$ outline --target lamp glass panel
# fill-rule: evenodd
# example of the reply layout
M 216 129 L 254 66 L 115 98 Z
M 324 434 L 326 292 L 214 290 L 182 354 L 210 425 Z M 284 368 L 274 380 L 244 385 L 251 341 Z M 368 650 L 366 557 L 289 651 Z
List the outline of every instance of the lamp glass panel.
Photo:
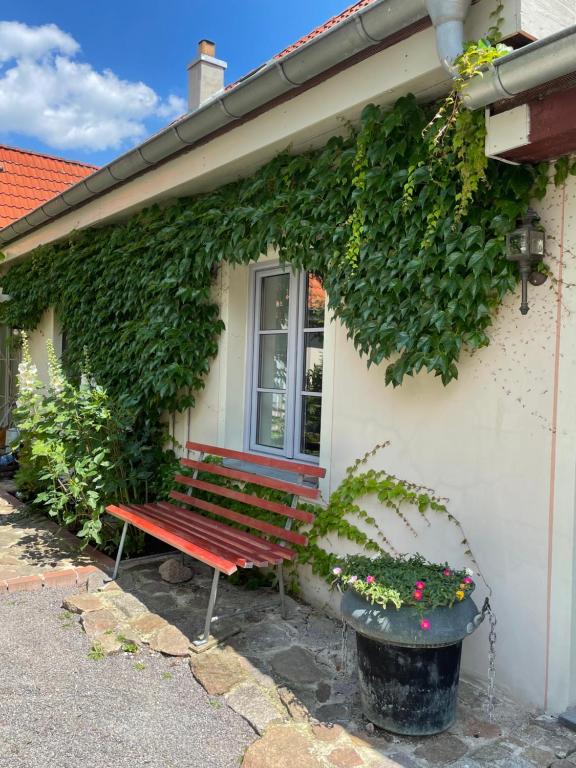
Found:
M 510 255 L 528 255 L 529 251 L 529 238 L 527 230 L 520 229 L 511 233 L 508 238 L 508 243 Z
M 545 240 L 543 231 L 536 230 L 531 232 L 531 245 L 530 249 L 531 255 L 539 256 L 544 256 L 544 244 Z

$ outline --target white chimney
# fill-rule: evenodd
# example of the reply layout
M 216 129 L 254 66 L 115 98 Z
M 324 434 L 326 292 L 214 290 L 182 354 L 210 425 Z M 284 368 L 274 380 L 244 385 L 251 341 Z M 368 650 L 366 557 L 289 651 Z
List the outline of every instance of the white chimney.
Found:
M 197 57 L 188 65 L 188 107 L 191 112 L 197 110 L 199 106 L 224 88 L 224 72 L 227 67 L 227 62 L 215 58 L 215 43 L 206 39 L 199 41 Z

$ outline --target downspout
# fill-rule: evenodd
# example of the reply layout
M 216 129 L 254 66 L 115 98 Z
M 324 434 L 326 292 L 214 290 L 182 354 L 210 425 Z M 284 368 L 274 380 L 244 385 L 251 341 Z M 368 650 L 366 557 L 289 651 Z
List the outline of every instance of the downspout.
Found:
M 471 4 L 471 0 L 426 0 L 426 6 L 435 30 L 437 50 L 441 64 L 452 77 L 456 77 L 458 73 L 454 65 L 456 58 L 463 52 L 464 40 L 464 22 Z

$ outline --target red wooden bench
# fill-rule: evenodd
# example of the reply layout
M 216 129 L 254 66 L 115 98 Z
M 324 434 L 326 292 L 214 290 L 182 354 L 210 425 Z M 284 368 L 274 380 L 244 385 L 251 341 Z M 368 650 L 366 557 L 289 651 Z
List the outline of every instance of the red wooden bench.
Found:
M 230 575 L 240 568 L 277 566 L 282 616 L 286 616 L 283 571 L 283 561 L 294 559 L 296 554 L 289 544 L 307 545 L 306 534 L 290 530 L 294 519 L 308 524 L 314 520 L 314 514 L 297 508 L 298 498 L 317 500 L 320 491 L 305 478 L 311 478 L 313 483 L 325 475 L 325 469 L 312 465 L 242 452 L 188 441 L 186 448 L 199 454 L 197 459 L 181 459 L 182 466 L 193 470 L 192 476 L 176 473 L 175 482 L 186 490 L 171 490 L 170 497 L 175 503 L 167 501 L 136 505 L 129 504 L 109 505 L 106 511 L 124 521 L 113 577 L 117 576 L 127 530 L 129 524 L 214 568 L 214 574 L 203 634 L 194 644 L 201 645 L 208 642 L 220 573 Z M 198 472 L 280 491 L 292 496 L 290 505 L 262 498 L 225 485 L 219 485 L 198 477 Z M 239 502 L 286 517 L 285 528 L 193 495 L 196 490 Z M 279 470 L 297 475 L 297 482 L 261 473 Z M 226 460 L 250 465 L 251 471 L 226 465 Z M 220 457 L 225 463 L 211 463 L 204 461 L 206 455 Z M 213 517 L 240 524 L 243 529 L 232 526 Z

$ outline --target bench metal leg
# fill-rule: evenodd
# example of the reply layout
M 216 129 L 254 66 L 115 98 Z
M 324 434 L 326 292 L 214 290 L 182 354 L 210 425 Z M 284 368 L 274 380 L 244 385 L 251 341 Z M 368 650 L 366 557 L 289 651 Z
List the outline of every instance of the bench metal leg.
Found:
M 118 551 L 114 569 L 112 578 L 114 581 L 117 577 L 118 572 L 121 558 L 125 541 L 128 526 L 128 522 L 125 522 L 122 532 Z
M 210 634 L 211 625 L 216 597 L 220 573 L 219 569 L 215 569 L 212 584 L 205 622 L 205 625 L 203 635 L 194 642 L 194 645 L 199 646 L 208 642 Z
M 280 596 L 281 610 L 281 615 L 283 619 L 287 619 L 287 611 L 285 597 L 285 591 L 283 569 L 283 563 L 280 563 L 277 567 L 278 579 L 278 583 Z

